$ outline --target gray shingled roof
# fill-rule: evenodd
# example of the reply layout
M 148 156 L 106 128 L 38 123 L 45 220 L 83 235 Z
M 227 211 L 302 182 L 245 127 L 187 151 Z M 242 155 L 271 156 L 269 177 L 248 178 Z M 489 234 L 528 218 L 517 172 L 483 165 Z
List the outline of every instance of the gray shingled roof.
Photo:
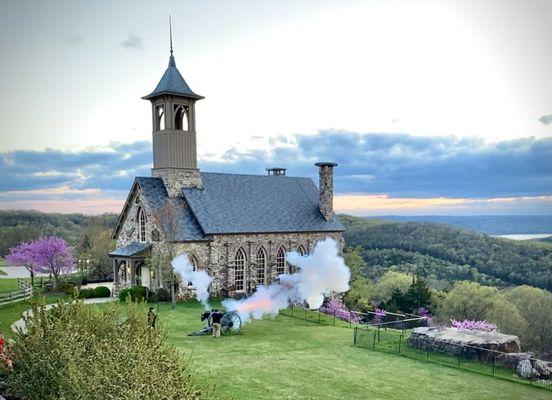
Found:
M 131 257 L 139 254 L 147 250 L 151 247 L 150 243 L 131 242 L 127 245 L 123 247 L 119 248 L 108 254 L 111 257 Z
M 318 189 L 310 178 L 279 176 L 246 175 L 214 173 L 201 173 L 204 189 L 183 189 L 184 196 L 200 226 L 205 234 L 285 232 L 325 232 L 346 230 L 336 215 L 332 222 L 325 221 L 318 207 Z
M 177 198 L 169 199 L 165 188 L 161 178 L 143 177 L 135 177 L 136 181 L 142 190 L 142 199 L 148 208 L 155 210 L 166 206 L 169 201 L 173 201 L 175 205 L 176 216 L 179 220 L 178 231 L 175 236 L 175 240 L 180 241 L 193 241 L 206 240 L 202 230 L 193 214 L 183 198 Z
M 192 91 L 176 67 L 175 61 L 173 55 L 171 54 L 168 68 L 166 70 L 154 91 L 142 98 L 144 99 L 148 99 L 166 94 L 178 95 L 198 99 L 203 99 L 204 97 L 196 94 Z

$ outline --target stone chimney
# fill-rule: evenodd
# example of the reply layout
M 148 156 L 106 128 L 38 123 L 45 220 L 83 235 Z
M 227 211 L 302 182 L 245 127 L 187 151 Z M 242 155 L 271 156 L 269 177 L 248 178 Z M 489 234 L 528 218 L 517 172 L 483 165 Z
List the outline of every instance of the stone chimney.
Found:
M 314 165 L 319 166 L 319 209 L 326 221 L 332 221 L 334 212 L 333 211 L 333 167 L 337 166 L 337 164 L 332 162 L 319 162 Z

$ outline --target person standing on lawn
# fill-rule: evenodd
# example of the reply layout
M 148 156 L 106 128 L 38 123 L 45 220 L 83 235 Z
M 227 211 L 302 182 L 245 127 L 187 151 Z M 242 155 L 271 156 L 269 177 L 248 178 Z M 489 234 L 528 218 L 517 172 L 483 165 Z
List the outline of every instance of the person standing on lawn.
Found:
M 217 338 L 220 337 L 221 329 L 221 321 L 223 314 L 218 311 L 218 309 L 215 309 L 213 313 L 211 314 L 213 330 L 213 337 Z

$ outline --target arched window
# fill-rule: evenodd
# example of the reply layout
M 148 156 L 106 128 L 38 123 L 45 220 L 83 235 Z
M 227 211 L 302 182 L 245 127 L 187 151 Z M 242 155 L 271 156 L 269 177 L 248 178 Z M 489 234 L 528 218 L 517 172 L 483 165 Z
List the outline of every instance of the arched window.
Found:
M 298 246 L 297 251 L 301 256 L 305 256 L 306 254 L 305 247 L 304 249 L 303 245 L 299 245 L 299 248 Z
M 245 261 L 246 261 L 245 252 L 240 248 L 237 252 L 235 257 L 234 268 L 234 283 L 236 291 L 240 291 L 244 290 L 244 283 Z
M 163 105 L 160 105 L 156 107 L 156 124 L 157 130 L 164 130 L 165 128 L 164 108 Z
M 276 259 L 276 271 L 277 275 L 280 275 L 286 273 L 286 269 L 285 250 L 283 246 L 278 249 Z
M 256 259 L 257 267 L 257 281 L 259 285 L 265 285 L 266 283 L 266 253 L 264 249 L 260 248 L 257 253 Z
M 175 105 L 174 108 L 175 123 L 174 125 L 176 130 L 189 130 L 188 123 L 188 115 L 187 111 L 185 107 L 180 105 Z
M 143 243 L 144 242 L 146 242 L 146 217 L 143 208 L 140 208 L 138 212 L 138 225 L 139 230 L 138 231 L 139 237 L 139 241 Z
M 197 272 L 199 264 L 196 257 L 192 255 L 190 258 L 190 262 L 192 265 L 192 270 Z M 189 287 L 193 286 L 193 283 L 190 281 L 188 281 L 188 285 Z

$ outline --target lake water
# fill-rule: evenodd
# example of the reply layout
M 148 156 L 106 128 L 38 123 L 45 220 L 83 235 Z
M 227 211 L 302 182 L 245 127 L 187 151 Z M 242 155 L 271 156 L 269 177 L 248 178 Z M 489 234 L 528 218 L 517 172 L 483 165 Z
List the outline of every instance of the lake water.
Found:
M 520 240 L 541 239 L 546 238 L 552 236 L 552 234 L 512 234 L 510 235 L 493 235 L 494 237 L 498 237 L 510 239 L 515 240 Z

